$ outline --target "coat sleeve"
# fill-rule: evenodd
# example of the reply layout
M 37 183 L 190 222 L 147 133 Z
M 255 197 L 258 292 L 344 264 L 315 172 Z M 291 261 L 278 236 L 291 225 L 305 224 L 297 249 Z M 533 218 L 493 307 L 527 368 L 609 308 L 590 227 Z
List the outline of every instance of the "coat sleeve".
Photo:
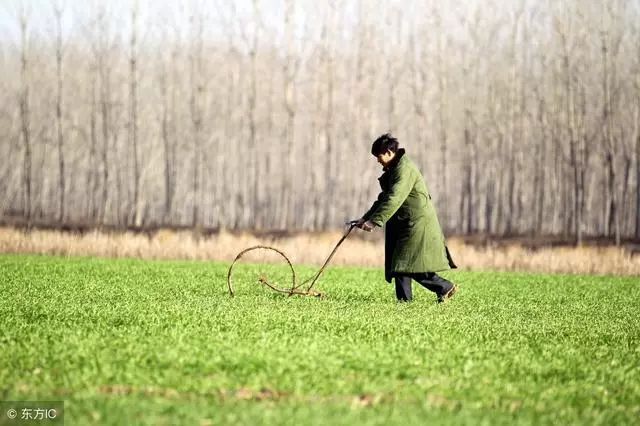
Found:
M 368 220 L 379 226 L 384 225 L 395 213 L 406 199 L 412 189 L 414 182 L 412 178 L 412 174 L 407 170 L 396 170 L 392 177 L 391 184 L 388 190 L 382 191 L 367 213 L 363 217 Z
M 371 215 L 376 211 L 380 203 L 380 201 L 383 195 L 382 191 L 378 196 L 378 198 L 373 204 L 370 208 L 362 217 L 365 220 L 369 220 Z

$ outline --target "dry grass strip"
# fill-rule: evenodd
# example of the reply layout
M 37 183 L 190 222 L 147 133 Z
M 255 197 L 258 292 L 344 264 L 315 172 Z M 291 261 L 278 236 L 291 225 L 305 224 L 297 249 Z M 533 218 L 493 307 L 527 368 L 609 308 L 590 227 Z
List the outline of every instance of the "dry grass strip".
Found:
M 294 264 L 321 265 L 342 235 L 340 231 L 317 234 L 303 234 L 284 238 L 260 237 L 250 234 L 233 234 L 224 232 L 208 237 L 196 238 L 192 233 L 161 230 L 150 236 L 128 232 L 118 233 L 102 233 L 97 231 L 81 234 L 57 231 L 33 230 L 28 232 L 6 227 L 0 227 L 0 253 L 27 253 L 69 256 L 90 256 L 116 258 L 211 260 L 231 262 L 241 250 L 253 245 L 268 245 L 276 247 L 286 253 Z M 501 247 L 477 247 L 463 243 L 460 239 L 453 238 L 447 241 L 455 261 L 464 270 L 477 270 L 527 271 L 552 273 L 608 274 L 615 275 L 640 275 L 640 255 L 633 256 L 620 247 L 575 247 L 545 248 L 533 250 L 517 245 Z M 332 265 L 344 265 L 378 267 L 383 265 L 384 251 L 381 234 L 378 230 L 379 238 L 362 239 L 356 236 L 347 238 L 332 260 Z

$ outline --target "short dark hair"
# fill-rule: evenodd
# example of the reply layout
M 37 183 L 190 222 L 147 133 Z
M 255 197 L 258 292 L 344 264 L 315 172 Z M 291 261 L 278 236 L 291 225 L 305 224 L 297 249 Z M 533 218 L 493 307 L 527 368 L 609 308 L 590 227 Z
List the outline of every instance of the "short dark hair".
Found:
M 397 152 L 399 145 L 398 140 L 389 133 L 385 133 L 377 138 L 373 143 L 371 149 L 371 155 L 377 156 L 384 153 L 388 151 Z

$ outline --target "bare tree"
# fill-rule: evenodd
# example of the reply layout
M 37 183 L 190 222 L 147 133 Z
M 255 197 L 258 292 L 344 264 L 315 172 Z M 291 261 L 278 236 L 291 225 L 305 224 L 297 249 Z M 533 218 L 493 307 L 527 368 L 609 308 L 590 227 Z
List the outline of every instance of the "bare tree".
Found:
M 640 44 L 638 44 L 638 50 L 637 61 L 634 68 L 636 69 L 634 82 L 635 102 L 634 126 L 635 154 L 635 167 L 636 171 L 635 175 L 636 195 L 635 193 L 636 203 L 635 228 L 634 235 L 636 239 L 640 239 Z
M 160 64 L 158 74 L 158 86 L 160 91 L 161 101 L 160 124 L 163 154 L 164 198 L 162 223 L 166 224 L 170 223 L 173 201 L 175 193 L 175 182 L 176 178 L 175 169 L 176 147 L 172 129 L 173 121 L 175 118 L 171 110 L 171 106 L 175 104 L 175 86 L 169 87 L 170 69 L 177 58 L 177 46 L 173 46 L 168 51 L 168 55 L 164 49 L 160 54 L 159 60 Z M 166 32 L 163 32 L 164 45 L 169 45 Z
M 295 143 L 296 134 L 295 132 L 297 104 L 296 99 L 297 94 L 295 81 L 300 65 L 300 57 L 296 56 L 294 48 L 295 28 L 294 26 L 295 4 L 294 0 L 286 0 L 284 11 L 284 39 L 285 59 L 282 64 L 283 84 L 283 94 L 284 108 L 286 112 L 286 123 L 283 129 L 284 134 L 282 139 L 285 141 L 286 165 L 283 169 L 281 186 L 282 190 L 282 196 L 280 202 L 282 209 L 278 226 L 283 229 L 289 224 L 289 214 L 292 209 L 292 195 L 294 188 L 294 169 L 296 165 L 296 158 L 298 154 Z
M 333 50 L 333 44 L 332 35 L 334 35 L 334 28 L 336 16 L 336 5 L 335 1 L 330 1 L 328 5 L 328 9 L 322 25 L 322 64 L 325 78 L 322 96 L 323 100 L 322 109 L 322 114 L 324 118 L 324 122 L 322 126 L 322 138 L 324 142 L 324 151 L 325 177 L 327 184 L 324 189 L 330 192 L 334 191 L 338 178 L 335 160 L 336 156 L 333 137 L 334 131 L 334 100 L 335 72 L 335 56 Z M 335 214 L 335 204 L 333 204 L 324 209 L 324 215 L 321 226 L 324 229 L 330 226 Z
M 63 66 L 64 52 L 62 28 L 62 20 L 63 10 L 61 4 L 57 2 L 53 4 L 53 10 L 55 21 L 55 47 L 56 69 L 56 118 L 58 158 L 59 199 L 57 220 L 61 222 L 65 222 L 65 194 L 66 190 L 65 179 L 64 137 L 63 124 Z
M 434 8 L 433 11 L 435 22 L 435 31 L 437 39 L 436 62 L 438 65 L 437 77 L 438 97 L 438 137 L 440 145 L 440 161 L 439 176 L 440 180 L 439 197 L 441 201 L 440 208 L 443 213 L 445 230 L 449 231 L 449 221 L 450 217 L 449 206 L 448 183 L 448 146 L 449 142 L 448 133 L 449 124 L 448 119 L 449 102 L 448 95 L 449 70 L 448 55 L 444 54 L 447 50 L 449 41 L 446 35 L 442 29 L 442 18 L 440 10 Z
M 105 9 L 98 9 L 95 24 L 97 33 L 93 43 L 92 49 L 95 63 L 95 69 L 98 75 L 99 85 L 99 98 L 98 102 L 101 143 L 100 155 L 102 175 L 100 184 L 101 188 L 101 193 L 98 216 L 100 225 L 107 223 L 108 207 L 110 194 L 109 187 L 110 171 L 109 152 L 112 148 L 111 122 L 112 110 L 112 93 L 111 86 L 112 70 L 109 58 L 109 54 L 112 47 L 106 13 Z
M 137 0 L 133 0 L 130 11 L 131 21 L 131 26 L 129 46 L 129 119 L 128 127 L 129 136 L 129 144 L 132 150 L 133 176 L 133 199 L 131 212 L 129 216 L 129 222 L 138 227 L 141 225 L 142 217 L 142 208 L 139 195 L 140 189 L 140 175 L 138 139 L 138 55 L 137 51 L 138 35 L 138 7 Z
M 191 225 L 195 227 L 201 225 L 201 218 L 199 210 L 200 187 L 202 164 L 203 132 L 203 108 L 202 104 L 205 89 L 203 78 L 203 40 L 204 23 L 201 15 L 194 9 L 189 19 L 191 32 L 194 38 L 194 44 L 189 53 L 189 79 L 190 83 L 189 102 L 189 108 L 192 130 L 192 188 L 192 210 Z
M 21 42 L 20 65 L 21 86 L 19 102 L 21 129 L 21 137 L 24 151 L 23 158 L 22 176 L 24 191 L 24 214 L 29 224 L 32 218 L 31 203 L 32 205 L 32 157 L 31 126 L 30 117 L 31 113 L 30 104 L 30 90 L 29 79 L 30 67 L 28 54 L 29 34 L 29 18 L 28 13 L 24 7 L 20 11 L 19 19 Z
M 612 90 L 612 80 L 615 80 L 616 68 L 615 61 L 611 59 L 617 56 L 621 41 L 622 34 L 618 31 L 613 37 L 610 31 L 615 28 L 618 21 L 613 10 L 613 2 L 606 2 L 603 7 L 603 17 L 607 22 L 600 33 L 603 72 L 602 73 L 603 97 L 604 97 L 602 105 L 603 123 L 602 131 L 604 140 L 607 183 L 607 195 L 608 199 L 605 218 L 605 233 L 609 235 L 613 234 L 617 245 L 620 245 L 620 226 L 618 210 L 619 204 L 617 196 L 617 183 L 616 168 L 614 164 L 616 154 L 619 149 L 617 140 L 614 134 L 614 115 L 613 106 L 614 102 Z

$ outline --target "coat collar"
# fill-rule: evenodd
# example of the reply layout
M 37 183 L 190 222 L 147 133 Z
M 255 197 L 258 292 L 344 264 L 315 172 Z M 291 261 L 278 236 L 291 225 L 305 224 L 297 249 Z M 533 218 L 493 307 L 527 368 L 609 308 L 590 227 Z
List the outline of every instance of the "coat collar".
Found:
M 395 156 L 394 157 L 387 166 L 383 168 L 383 171 L 387 171 L 397 166 L 397 165 L 405 154 L 405 149 L 403 148 L 399 148 L 401 149 L 398 149 Z

